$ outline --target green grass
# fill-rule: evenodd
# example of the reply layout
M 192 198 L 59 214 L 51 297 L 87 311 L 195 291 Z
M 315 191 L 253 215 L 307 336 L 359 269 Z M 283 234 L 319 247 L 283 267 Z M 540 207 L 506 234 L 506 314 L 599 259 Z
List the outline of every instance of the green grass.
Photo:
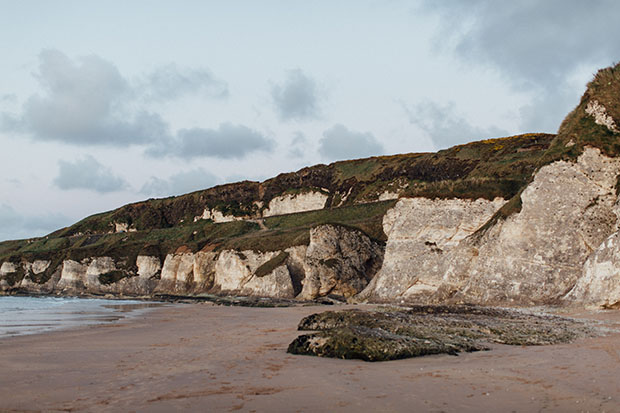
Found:
M 362 223 L 377 217 L 383 217 L 386 211 L 395 204 L 394 200 L 365 204 L 361 204 L 344 207 L 311 211 L 303 213 L 291 214 L 271 217 L 264 219 L 264 223 L 267 228 L 271 230 L 283 230 L 300 227 L 305 228 L 322 224 L 334 223 L 335 224 L 351 224 Z M 376 239 L 380 239 L 384 237 L 377 231 L 368 235 Z
M 268 230 L 247 233 L 241 236 L 232 238 L 222 244 L 219 248 L 230 248 L 240 250 L 273 251 L 282 250 L 292 246 L 308 245 L 310 240 L 310 229 L 319 225 L 328 224 L 345 226 L 362 231 L 371 238 L 378 241 L 385 241 L 386 237 L 382 227 L 382 222 L 385 212 L 392 207 L 396 201 L 388 201 L 321 210 L 265 218 L 264 223 Z
M 592 116 L 588 115 L 585 111 L 588 102 L 596 100 L 605 107 L 607 115 L 611 116 L 619 128 L 620 112 L 620 63 L 615 66 L 599 70 L 593 80 L 589 83 L 586 91 L 582 97 L 579 104 L 564 120 L 559 129 L 557 138 L 553 143 L 544 160 L 547 163 L 556 159 L 575 159 L 583 150 L 585 146 L 597 147 L 606 155 L 614 157 L 620 155 L 620 133 L 614 133 L 604 126 L 596 124 Z M 570 142 L 573 146 L 567 146 Z

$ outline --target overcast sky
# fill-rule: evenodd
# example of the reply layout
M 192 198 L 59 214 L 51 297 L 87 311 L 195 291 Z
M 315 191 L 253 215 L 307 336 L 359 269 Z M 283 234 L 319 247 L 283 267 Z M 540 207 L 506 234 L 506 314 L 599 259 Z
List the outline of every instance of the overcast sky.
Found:
M 620 61 L 620 2 L 613 0 L 431 1 L 336 1 L 94 1 L 0 0 L 0 185 L 0 240 L 42 235 L 92 214 L 143 199 L 173 195 L 244 179 L 260 180 L 312 164 L 377 155 L 436 150 L 469 141 L 528 132 L 555 132 L 565 114 L 574 107 L 596 69 Z

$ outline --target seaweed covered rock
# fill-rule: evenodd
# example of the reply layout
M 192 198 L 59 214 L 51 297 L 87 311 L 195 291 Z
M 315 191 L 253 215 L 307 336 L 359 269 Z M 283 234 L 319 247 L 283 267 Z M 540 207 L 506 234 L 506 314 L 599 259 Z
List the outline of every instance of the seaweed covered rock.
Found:
M 488 343 L 498 343 L 512 345 L 542 345 L 569 342 L 579 337 L 592 334 L 593 330 L 581 322 L 565 318 L 492 308 L 468 306 L 417 306 L 412 308 L 394 309 L 329 311 L 308 316 L 299 323 L 299 330 L 316 332 L 299 336 L 288 347 L 288 353 L 347 359 L 361 359 L 367 361 L 382 361 L 436 354 L 447 354 L 456 355 L 461 352 L 488 350 Z
M 487 350 L 487 347 L 470 339 L 448 342 L 415 337 L 404 334 L 398 334 L 379 328 L 371 328 L 363 326 L 353 325 L 308 335 L 301 335 L 291 343 L 288 349 L 288 353 L 299 354 L 307 354 L 325 357 L 348 359 L 361 359 L 367 361 L 384 361 L 438 354 L 448 354 L 455 355 L 461 351 L 474 351 Z

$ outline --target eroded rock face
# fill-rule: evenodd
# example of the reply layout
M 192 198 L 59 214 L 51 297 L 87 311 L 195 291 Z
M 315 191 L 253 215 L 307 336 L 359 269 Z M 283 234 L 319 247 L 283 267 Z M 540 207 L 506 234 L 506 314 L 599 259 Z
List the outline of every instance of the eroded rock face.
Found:
M 72 260 L 65 260 L 62 264 L 60 279 L 57 285 L 58 288 L 65 291 L 70 290 L 81 290 L 85 288 L 85 277 L 88 266 L 80 262 Z
M 40 274 L 47 270 L 51 263 L 49 260 L 36 260 L 32 263 L 28 263 L 28 270 L 29 270 L 34 274 Z
M 138 269 L 137 273 L 140 277 L 148 279 L 155 277 L 161 273 L 161 263 L 158 257 L 139 255 L 136 260 L 136 265 Z
M 606 127 L 612 132 L 617 133 L 619 132 L 617 128 L 616 124 L 614 120 L 607 112 L 606 108 L 602 105 L 596 100 L 592 100 L 594 101 L 589 101 L 585 109 L 586 113 L 593 117 L 595 121 L 595 123 Z
M 324 206 L 329 196 L 321 192 L 315 191 L 313 192 L 307 192 L 296 194 L 287 194 L 273 198 L 269 203 L 268 208 L 263 211 L 263 217 L 287 214 L 322 209 Z
M 38 293 L 50 293 L 60 278 L 60 270 L 55 271 L 47 278 L 44 273 L 50 268 L 51 261 L 47 260 L 35 260 L 32 262 L 25 261 L 20 264 L 24 270 L 24 277 L 19 285 L 20 289 Z M 38 280 L 38 282 L 32 281 L 34 280 Z
M 312 229 L 310 246 L 299 245 L 282 251 L 263 252 L 226 250 L 192 252 L 184 247 L 166 256 L 162 264 L 157 256 L 139 255 L 134 263 L 118 261 L 111 257 L 91 257 L 79 261 L 66 259 L 60 264 L 52 276 L 42 285 L 25 277 L 20 286 L 9 286 L 5 279 L 23 269 L 28 274 L 45 272 L 50 266 L 50 261 L 39 261 L 19 263 L 5 262 L 0 267 L 4 289 L 19 288 L 23 291 L 42 291 L 76 295 L 93 293 L 102 294 L 137 295 L 141 296 L 157 294 L 189 295 L 205 293 L 290 299 L 295 298 L 310 299 L 331 294 L 350 297 L 362 290 L 380 266 L 383 254 L 382 246 L 378 244 L 359 231 L 332 225 L 324 225 Z
M 616 178 L 620 172 L 620 160 L 603 156 L 598 149 L 586 148 L 576 162 L 559 161 L 541 168 L 521 196 L 522 206 L 521 211 L 496 222 L 483 232 L 474 234 L 503 204 L 503 200 L 488 201 L 403 199 L 384 216 L 384 230 L 388 237 L 383 267 L 359 298 L 380 301 L 447 302 L 466 302 L 482 304 L 509 304 L 528 305 L 558 303 L 571 289 L 574 302 L 577 295 L 592 302 L 613 304 L 614 294 L 603 297 L 603 288 L 614 289 L 613 267 L 617 265 L 613 257 L 614 241 L 608 241 L 608 245 L 599 247 L 606 238 L 617 231 L 619 208 L 615 192 Z M 586 288 L 598 275 L 598 280 L 588 293 Z M 589 261 L 589 255 L 598 250 Z
M 373 277 L 380 267 L 383 259 L 383 248 L 361 232 L 338 226 L 328 225 L 323 225 L 313 229 L 310 234 L 310 242 L 303 263 L 305 274 L 302 291 L 299 297 L 305 299 L 312 299 L 330 294 L 340 295 L 344 297 L 350 297 L 362 291 Z
M 6 275 L 17 271 L 17 265 L 14 263 L 7 261 L 5 263 L 4 261 L 0 267 L 0 275 Z
M 114 230 L 115 233 L 135 232 L 137 231 L 135 227 L 130 226 L 128 223 L 124 222 L 113 222 Z
M 620 160 L 603 156 L 598 149 L 587 148 L 576 163 L 561 161 L 545 166 L 539 170 L 534 180 L 521 195 L 522 203 L 521 211 L 496 224 L 475 243 L 463 243 L 445 274 L 444 280 L 456 294 L 457 299 L 482 303 L 546 304 L 556 302 L 573 288 L 582 274 L 583 265 L 590 254 L 611 234 L 617 230 L 616 199 L 615 191 L 616 177 L 620 172 Z
M 260 277 L 256 275 L 252 276 L 243 286 L 240 290 L 240 294 L 243 295 L 279 298 L 294 298 L 294 290 L 291 276 L 286 265 L 283 264 L 264 276 Z
M 474 200 L 414 198 L 410 199 L 402 198 L 385 216 L 383 222 L 384 231 L 388 237 L 383 265 L 377 275 L 361 297 L 377 300 L 392 300 L 415 295 L 421 293 L 434 293 L 442 282 L 442 273 L 445 257 L 464 239 L 489 220 L 492 216 L 505 202 L 501 197 L 491 201 L 483 199 Z
M 213 209 L 205 208 L 202 214 L 194 217 L 194 222 L 203 219 L 209 219 L 216 223 L 230 222 L 232 221 L 257 219 L 264 217 L 295 213 L 316 210 L 324 208 L 329 195 L 319 191 L 311 191 L 301 193 L 280 195 L 272 199 L 269 203 L 268 207 L 262 211 L 262 214 L 258 213 L 246 216 L 237 216 L 225 214 L 214 208 Z M 254 203 L 259 210 L 263 205 L 263 201 L 255 201 Z
M 222 292 L 243 295 L 252 295 L 282 298 L 293 298 L 293 287 L 290 275 L 285 265 L 276 268 L 268 274 L 261 277 L 255 275 L 258 268 L 276 256 L 279 252 L 268 252 L 264 253 L 252 251 L 223 251 L 217 261 L 215 275 L 215 287 Z
M 13 286 L 9 284 L 8 280 L 10 276 L 17 272 L 18 267 L 16 263 L 5 261 L 0 266 L 0 291 L 4 291 L 9 289 Z
M 216 209 L 211 209 L 205 208 L 202 215 L 194 217 L 194 222 L 203 219 L 210 219 L 214 222 L 217 223 L 230 222 L 246 219 L 249 217 L 239 217 L 232 215 L 225 215 L 220 211 Z
M 137 274 L 125 269 L 125 262 L 118 263 L 111 257 L 89 257 L 81 261 L 65 260 L 61 264 L 58 277 L 53 276 L 45 285 L 46 292 L 59 292 L 69 294 L 108 294 L 142 296 L 147 296 L 152 293 L 158 281 L 146 276 L 146 272 L 141 275 L 139 269 Z M 22 283 L 22 289 L 29 291 L 37 291 L 42 285 L 31 282 L 27 284 Z M 140 265 L 145 272 L 144 259 L 140 259 Z
M 616 232 L 604 241 L 594 253 L 590 255 L 583 267 L 583 274 L 578 280 L 576 285 L 565 298 L 565 302 L 573 304 L 575 303 L 595 307 L 620 308 L 620 233 Z
M 157 292 L 178 292 L 187 290 L 189 286 L 189 283 L 193 282 L 194 253 L 181 253 L 179 254 L 168 254 L 165 259 L 161 272 L 161 281 L 157 288 Z

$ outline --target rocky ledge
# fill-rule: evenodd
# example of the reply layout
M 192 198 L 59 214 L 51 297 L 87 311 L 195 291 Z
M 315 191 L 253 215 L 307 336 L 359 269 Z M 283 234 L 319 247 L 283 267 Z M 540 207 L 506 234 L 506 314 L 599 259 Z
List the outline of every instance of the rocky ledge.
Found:
M 570 342 L 578 338 L 595 335 L 595 329 L 578 320 L 523 311 L 463 305 L 456 306 L 419 306 L 404 308 L 388 307 L 370 311 L 356 310 L 329 311 L 308 316 L 300 322 L 298 330 L 315 332 L 297 337 L 288 347 L 288 353 L 347 359 L 361 359 L 367 361 L 383 361 L 438 354 L 456 355 L 461 352 L 489 350 L 491 343 L 511 345 L 544 345 Z

